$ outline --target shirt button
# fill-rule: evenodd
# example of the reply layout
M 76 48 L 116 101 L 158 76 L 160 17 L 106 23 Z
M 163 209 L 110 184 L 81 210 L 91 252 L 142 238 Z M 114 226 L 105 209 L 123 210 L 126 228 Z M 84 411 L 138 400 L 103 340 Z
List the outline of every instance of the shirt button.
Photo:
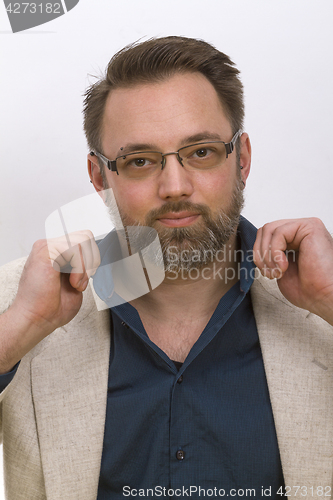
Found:
M 178 450 L 176 454 L 176 457 L 179 461 L 184 460 L 185 456 L 185 452 L 182 450 Z
M 177 382 L 178 384 L 182 383 L 183 379 L 183 375 L 182 375 L 178 378 Z

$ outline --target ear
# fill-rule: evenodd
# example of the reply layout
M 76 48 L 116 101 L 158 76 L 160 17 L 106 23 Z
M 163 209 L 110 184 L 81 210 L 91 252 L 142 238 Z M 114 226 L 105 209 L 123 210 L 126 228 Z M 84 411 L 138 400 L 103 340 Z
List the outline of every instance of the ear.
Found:
M 102 176 L 100 172 L 100 168 L 98 159 L 96 156 L 89 153 L 87 157 L 87 164 L 89 176 L 91 181 L 94 186 L 95 190 L 98 192 L 104 190 L 103 180 Z
M 240 162 L 242 180 L 245 186 L 245 184 L 248 176 L 250 172 L 251 162 L 251 145 L 249 137 L 247 133 L 243 133 L 241 136 Z

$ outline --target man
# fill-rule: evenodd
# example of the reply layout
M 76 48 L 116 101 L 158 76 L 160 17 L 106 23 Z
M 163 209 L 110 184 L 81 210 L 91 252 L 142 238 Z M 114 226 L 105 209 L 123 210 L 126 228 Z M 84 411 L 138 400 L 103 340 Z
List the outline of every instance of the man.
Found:
M 241 82 L 231 59 L 204 42 L 179 37 L 151 40 L 123 50 L 110 61 L 106 78 L 88 90 L 85 103 L 85 129 L 91 152 L 88 156 L 89 175 L 97 192 L 112 188 L 124 227 L 141 225 L 156 228 L 163 248 L 166 273 L 163 283 L 146 295 L 107 311 L 97 312 L 87 280 L 100 263 L 99 250 L 90 233 L 74 234 L 70 248 L 62 241 L 36 242 L 25 266 L 17 289 L 23 263 L 9 265 L 2 270 L 1 363 L 5 468 L 8 499 L 109 499 L 135 496 L 158 497 L 243 496 L 280 498 L 286 493 L 295 497 L 317 498 L 331 495 L 332 457 L 332 426 L 333 239 L 317 219 L 284 220 L 267 224 L 257 232 L 247 220 L 239 219 L 243 189 L 250 171 L 251 149 L 248 135 L 242 132 L 243 111 Z M 253 253 L 256 264 L 267 278 L 254 275 Z M 72 268 L 70 275 L 58 272 L 69 262 Z

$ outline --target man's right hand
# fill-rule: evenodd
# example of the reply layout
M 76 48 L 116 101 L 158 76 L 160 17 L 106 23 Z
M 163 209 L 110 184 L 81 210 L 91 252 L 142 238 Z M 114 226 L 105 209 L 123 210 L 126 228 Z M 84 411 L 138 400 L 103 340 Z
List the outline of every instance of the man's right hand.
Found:
M 57 328 L 63 326 L 73 319 L 80 309 L 82 302 L 82 292 L 86 289 L 89 277 L 93 275 L 100 263 L 100 254 L 92 233 L 88 231 L 82 231 L 59 238 L 38 241 L 34 244 L 23 271 L 15 300 L 7 312 L 0 316 L 0 373 L 6 373 L 28 352 L 39 342 Z

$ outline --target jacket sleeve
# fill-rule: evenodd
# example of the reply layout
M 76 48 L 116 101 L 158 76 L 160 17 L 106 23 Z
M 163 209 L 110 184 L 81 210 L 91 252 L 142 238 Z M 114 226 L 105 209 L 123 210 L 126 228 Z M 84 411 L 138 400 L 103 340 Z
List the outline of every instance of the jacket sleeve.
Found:
M 0 315 L 8 309 L 13 301 L 17 292 L 19 281 L 26 259 L 27 258 L 22 258 L 0 267 Z M 0 380 L 1 387 L 0 388 L 0 440 L 2 443 L 2 412 L 1 403 L 6 393 L 7 387 L 8 387 L 16 372 L 18 364 L 11 372 L 2 376 L 2 381 Z
M 0 315 L 4 312 L 9 308 L 13 301 L 17 292 L 18 288 L 19 281 L 27 258 L 22 258 L 17 260 L 0 267 Z

